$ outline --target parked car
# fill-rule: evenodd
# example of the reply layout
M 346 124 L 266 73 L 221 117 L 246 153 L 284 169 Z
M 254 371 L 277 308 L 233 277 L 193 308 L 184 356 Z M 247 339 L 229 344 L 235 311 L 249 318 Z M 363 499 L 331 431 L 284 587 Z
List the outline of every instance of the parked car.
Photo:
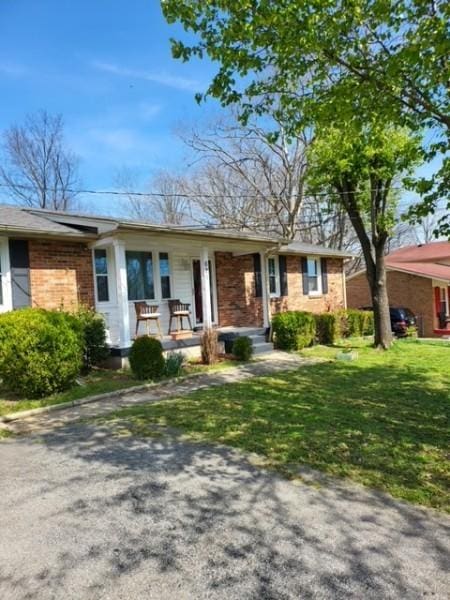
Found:
M 417 318 L 409 308 L 403 307 L 389 307 L 392 333 L 399 337 L 405 337 L 413 332 L 417 332 L 417 324 L 418 326 Z M 362 310 L 373 310 L 372 307 L 363 307 Z

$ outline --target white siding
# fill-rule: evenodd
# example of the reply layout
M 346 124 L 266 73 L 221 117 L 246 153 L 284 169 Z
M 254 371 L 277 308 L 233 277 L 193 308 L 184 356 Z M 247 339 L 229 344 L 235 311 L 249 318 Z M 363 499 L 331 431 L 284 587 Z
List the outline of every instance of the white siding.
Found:
M 161 316 L 160 322 L 163 334 L 167 336 L 169 321 L 168 301 L 161 299 L 158 253 L 165 252 L 169 254 L 171 273 L 171 288 L 172 298 L 191 305 L 191 319 L 194 327 L 192 264 L 193 259 L 200 259 L 202 247 L 208 247 L 212 268 L 214 295 L 214 314 L 217 319 L 217 309 L 214 255 L 215 251 L 235 251 L 241 246 L 249 252 L 255 252 L 258 248 L 255 243 L 244 242 L 240 243 L 234 240 L 190 239 L 183 236 L 178 237 L 159 234 L 123 234 L 120 239 L 125 241 L 126 250 L 147 251 L 153 252 L 155 291 L 155 299 L 146 301 L 152 305 L 158 305 Z M 120 346 L 120 324 L 116 290 L 111 288 L 115 283 L 115 269 L 113 252 L 108 251 L 108 270 L 110 286 L 110 302 L 104 303 L 96 302 L 96 311 L 104 315 L 107 325 L 110 345 Z M 133 302 L 129 302 L 129 309 L 131 337 L 134 338 L 136 325 L 135 308 Z M 145 333 L 145 324 L 141 323 L 139 331 Z M 151 330 L 155 331 L 155 326 L 151 323 Z M 101 241 L 94 246 L 102 247 Z M 111 237 L 104 247 L 111 243 Z

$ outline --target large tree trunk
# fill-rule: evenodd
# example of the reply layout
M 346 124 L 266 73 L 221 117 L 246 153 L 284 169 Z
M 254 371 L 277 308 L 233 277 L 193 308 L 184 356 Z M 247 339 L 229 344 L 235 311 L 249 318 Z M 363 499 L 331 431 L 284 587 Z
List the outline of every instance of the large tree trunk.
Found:
M 371 294 L 374 317 L 374 345 L 379 348 L 388 349 L 391 345 L 393 340 L 391 326 L 388 295 L 387 288 L 387 281 L 384 252 L 384 247 L 375 249 L 375 260 L 366 271 Z

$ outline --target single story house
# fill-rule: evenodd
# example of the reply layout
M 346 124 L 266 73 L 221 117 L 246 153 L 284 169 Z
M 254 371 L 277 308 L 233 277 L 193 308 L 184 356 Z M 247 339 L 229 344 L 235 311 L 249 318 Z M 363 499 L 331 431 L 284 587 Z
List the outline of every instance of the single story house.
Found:
M 405 247 L 392 252 L 386 257 L 388 295 L 391 306 L 410 308 L 419 319 L 419 334 L 426 337 L 437 337 L 450 334 L 450 241 L 440 241 L 421 245 Z M 347 277 L 347 298 L 349 307 L 358 308 L 371 304 L 369 289 L 365 271 L 361 271 Z
M 254 233 L 207 228 L 164 226 L 105 217 L 82 215 L 0 205 L 0 312 L 26 306 L 73 309 L 80 305 L 92 307 L 105 318 L 110 346 L 116 355 L 126 355 L 136 331 L 135 302 L 142 301 L 157 307 L 163 332 L 167 335 L 169 326 L 169 299 L 176 299 L 189 304 L 193 328 L 198 330 L 204 327 L 261 329 L 269 327 L 272 313 L 287 310 L 327 311 L 346 306 L 344 261 L 350 256 L 343 252 L 298 242 L 291 243 Z M 168 336 L 163 342 L 168 349 L 172 343 Z

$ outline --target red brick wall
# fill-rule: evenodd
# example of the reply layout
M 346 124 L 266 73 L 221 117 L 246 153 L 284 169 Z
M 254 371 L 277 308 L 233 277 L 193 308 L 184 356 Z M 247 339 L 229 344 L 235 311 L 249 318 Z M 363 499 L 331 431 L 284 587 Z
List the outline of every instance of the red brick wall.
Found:
M 390 304 L 393 306 L 404 306 L 411 309 L 420 319 L 421 333 L 426 337 L 430 337 L 434 335 L 434 318 L 432 280 L 409 274 L 396 271 L 387 271 L 387 286 Z M 370 306 L 372 302 L 370 297 L 369 286 L 364 272 L 352 278 L 347 280 L 347 302 L 349 307 L 354 308 L 359 308 L 363 306 Z
M 331 311 L 344 307 L 344 296 L 342 272 L 343 268 L 343 260 L 327 258 L 328 287 L 328 293 L 320 296 L 309 296 L 303 294 L 302 281 L 300 266 L 301 257 L 292 255 L 287 257 L 288 292 L 288 296 L 281 298 L 275 298 L 271 299 L 272 314 L 283 311 L 290 310 L 299 310 L 317 313 Z
M 222 252 L 216 252 L 215 257 L 217 288 L 217 295 L 219 326 L 258 327 L 263 327 L 263 310 L 261 298 L 255 298 L 253 260 L 253 255 L 234 256 L 230 253 Z
M 253 263 L 253 257 L 249 255 L 235 257 L 230 253 L 217 252 L 215 256 L 219 321 L 219 326 L 255 326 L 259 327 L 263 325 L 263 310 L 261 298 L 255 298 Z M 344 301 L 344 294 L 342 276 L 343 261 L 338 259 L 327 259 L 328 285 L 328 294 L 317 297 L 311 297 L 303 295 L 300 268 L 300 256 L 287 256 L 288 296 L 271 300 L 271 307 L 272 313 L 289 310 L 305 310 L 313 312 L 323 312 L 343 307 Z
M 33 306 L 50 309 L 63 307 L 68 310 L 76 309 L 79 305 L 94 306 L 94 286 L 91 250 L 84 244 L 75 242 L 36 240 L 29 240 L 29 247 L 31 297 Z

